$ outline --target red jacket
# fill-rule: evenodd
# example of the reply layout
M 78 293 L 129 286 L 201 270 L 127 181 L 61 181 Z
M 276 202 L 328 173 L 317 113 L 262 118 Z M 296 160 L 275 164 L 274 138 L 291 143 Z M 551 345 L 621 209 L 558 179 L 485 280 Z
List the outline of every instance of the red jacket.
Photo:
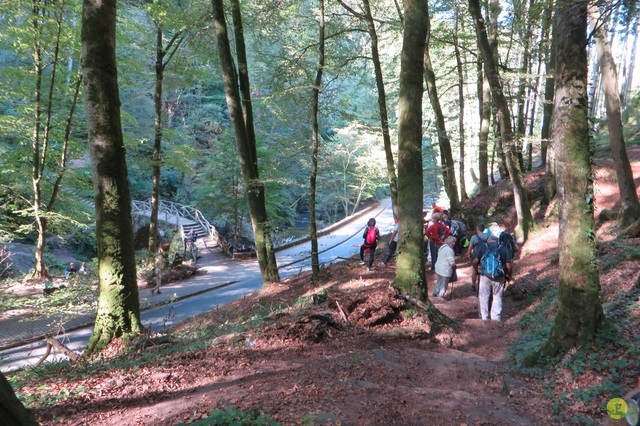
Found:
M 450 230 L 447 226 L 440 222 L 436 222 L 429 226 L 425 231 L 425 235 L 429 240 L 437 245 L 444 244 L 444 240 L 451 234 Z

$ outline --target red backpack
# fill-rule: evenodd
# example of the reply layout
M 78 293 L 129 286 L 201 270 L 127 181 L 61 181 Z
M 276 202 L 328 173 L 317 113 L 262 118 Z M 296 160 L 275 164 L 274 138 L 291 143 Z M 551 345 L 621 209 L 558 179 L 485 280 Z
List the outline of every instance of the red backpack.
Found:
M 365 242 L 367 245 L 371 245 L 376 243 L 377 237 L 377 228 L 375 227 L 368 227 L 367 233 L 366 235 Z

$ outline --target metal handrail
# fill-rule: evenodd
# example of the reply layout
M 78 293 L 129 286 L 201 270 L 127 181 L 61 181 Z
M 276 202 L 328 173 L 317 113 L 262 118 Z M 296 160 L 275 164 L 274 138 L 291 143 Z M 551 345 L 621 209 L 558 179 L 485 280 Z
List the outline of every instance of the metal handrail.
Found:
M 158 216 L 159 220 L 163 220 L 170 223 L 174 222 L 181 229 L 180 219 L 185 219 L 199 224 L 205 231 L 211 240 L 217 244 L 218 240 L 218 234 L 216 228 L 204 216 L 201 211 L 190 206 L 184 205 L 170 201 L 160 200 L 158 210 Z M 146 215 L 151 213 L 151 199 L 143 201 L 135 200 L 132 201 L 132 214 L 137 214 Z M 164 220 L 160 217 L 164 215 Z

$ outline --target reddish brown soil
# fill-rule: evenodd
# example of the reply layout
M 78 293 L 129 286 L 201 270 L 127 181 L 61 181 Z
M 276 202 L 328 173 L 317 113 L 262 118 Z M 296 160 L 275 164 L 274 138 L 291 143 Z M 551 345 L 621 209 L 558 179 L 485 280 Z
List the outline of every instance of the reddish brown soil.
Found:
M 523 302 L 541 279 L 546 279 L 553 285 L 557 284 L 557 224 L 551 221 L 532 235 L 515 264 L 515 285 L 506 293 L 502 324 L 478 320 L 476 299 L 470 287 L 470 265 L 467 257 L 459 258 L 459 279 L 445 301 L 433 300 L 436 307 L 456 322 L 455 330 L 447 329 L 429 339 L 430 324 L 390 289 L 396 268 L 377 266 L 368 273 L 354 260 L 327 267 L 315 284 L 307 273 L 284 281 L 180 325 L 170 336 L 170 341 L 185 346 L 193 342 L 193 328 L 222 328 L 224 323 L 247 321 L 230 338 L 199 350 L 160 355 L 152 362 L 135 368 L 115 367 L 72 381 L 49 377 L 38 384 L 46 388 L 21 388 L 20 393 L 55 394 L 64 388 L 76 395 L 36 412 L 41 424 L 86 425 L 172 425 L 204 418 L 212 408 L 229 406 L 245 411 L 260 410 L 281 424 L 421 425 L 430 424 L 474 425 L 547 425 L 556 423 L 553 398 L 546 398 L 542 380 L 508 369 L 509 347 L 521 332 L 516 323 L 534 306 Z M 630 289 L 639 280 L 640 272 L 637 263 L 626 261 L 600 275 L 605 302 L 618 292 Z M 598 209 L 615 209 L 617 192 L 611 166 L 605 163 L 597 173 Z M 595 402 L 589 406 L 566 408 L 601 422 L 606 417 Z M 587 375 L 579 382 L 560 384 L 550 390 L 556 394 L 600 380 L 594 375 Z M 600 225 L 600 238 L 607 242 L 616 231 L 613 224 Z M 640 148 L 629 151 L 634 161 L 634 175 L 640 177 Z M 494 202 L 495 195 L 474 197 L 473 204 Z M 538 185 L 540 174 L 533 173 L 527 180 L 531 187 Z M 640 239 L 629 239 L 624 244 L 638 247 Z M 616 246 L 605 242 L 600 250 L 616 250 Z M 159 351 L 163 346 L 148 345 L 144 351 Z M 315 415 L 315 423 L 303 423 L 307 415 Z M 493 190 L 508 192 L 502 183 Z M 329 313 L 334 323 L 321 319 Z M 429 283 L 432 288 L 435 276 L 429 274 Z M 257 311 L 260 319 L 251 321 Z M 318 304 L 311 303 L 315 293 Z M 546 213 L 537 211 L 538 218 Z

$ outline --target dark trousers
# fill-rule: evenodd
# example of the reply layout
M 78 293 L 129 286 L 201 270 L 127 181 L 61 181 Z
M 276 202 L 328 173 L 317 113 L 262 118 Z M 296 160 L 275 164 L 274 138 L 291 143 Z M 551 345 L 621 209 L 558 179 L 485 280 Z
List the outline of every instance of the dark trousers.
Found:
M 431 261 L 432 269 L 435 269 L 435 265 L 437 260 L 438 255 L 438 251 L 442 244 L 437 244 L 431 241 L 429 241 L 430 252 L 431 256 Z
M 387 265 L 388 262 L 394 254 L 396 250 L 397 246 L 397 242 L 392 240 L 389 244 L 388 249 L 383 259 L 383 263 Z
M 456 256 L 461 255 L 462 251 L 462 235 L 458 236 L 456 236 L 456 241 L 454 247 L 454 252 Z
M 360 257 L 361 261 L 364 261 L 364 258 L 365 250 L 369 249 L 369 256 L 368 267 L 371 268 L 373 264 L 375 251 L 377 244 L 375 244 L 375 243 L 371 245 L 363 244 L 360 246 Z

